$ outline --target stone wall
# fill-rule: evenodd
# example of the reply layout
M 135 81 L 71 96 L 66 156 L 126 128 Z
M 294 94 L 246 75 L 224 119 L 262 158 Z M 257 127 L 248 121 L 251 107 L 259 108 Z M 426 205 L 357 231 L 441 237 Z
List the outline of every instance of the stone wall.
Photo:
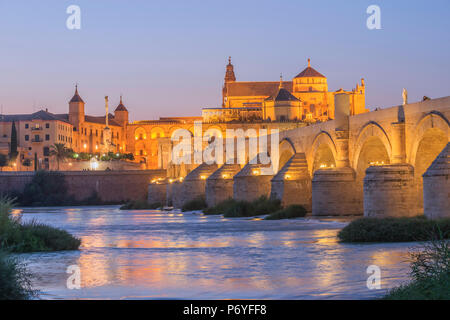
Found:
M 394 217 L 409 217 L 419 215 L 419 209 L 416 205 L 416 200 L 417 195 L 414 180 L 414 169 L 411 165 L 405 164 L 399 164 L 397 165 L 374 166 L 368 168 L 364 180 L 364 217 L 371 217 L 381 218 Z
M 130 200 L 146 200 L 147 196 L 148 184 L 152 179 L 165 176 L 165 171 L 161 170 L 145 170 L 141 171 L 67 171 L 61 172 L 65 177 L 68 188 L 68 193 L 73 196 L 75 200 L 83 200 L 91 196 L 96 192 L 102 201 L 111 202 L 120 202 Z M 13 191 L 20 192 L 24 190 L 25 185 L 31 181 L 35 172 L 4 172 L 0 174 L 0 194 Z
M 317 170 L 314 174 L 314 177 L 312 181 L 312 214 L 320 216 L 334 216 L 357 215 L 363 215 L 363 196 L 355 182 L 355 172 L 350 168 L 336 168 L 332 169 Z

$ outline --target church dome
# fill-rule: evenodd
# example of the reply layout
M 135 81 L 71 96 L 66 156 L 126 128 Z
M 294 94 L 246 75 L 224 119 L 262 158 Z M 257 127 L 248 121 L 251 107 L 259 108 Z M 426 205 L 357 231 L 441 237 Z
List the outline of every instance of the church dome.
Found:
M 306 78 L 313 77 L 322 78 L 326 78 L 326 77 L 310 66 L 310 59 L 308 59 L 308 67 L 306 68 L 295 77 L 294 79 L 297 78 Z

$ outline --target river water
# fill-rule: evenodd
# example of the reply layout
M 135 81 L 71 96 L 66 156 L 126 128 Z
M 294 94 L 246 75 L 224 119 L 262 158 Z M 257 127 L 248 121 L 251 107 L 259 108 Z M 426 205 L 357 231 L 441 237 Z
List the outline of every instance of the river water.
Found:
M 205 216 L 199 213 L 161 212 L 156 210 L 140 211 L 120 211 L 117 206 L 99 207 L 49 208 L 27 208 L 15 210 L 23 213 L 23 220 L 34 219 L 66 230 L 82 239 L 82 245 L 79 251 L 25 254 L 19 255 L 35 277 L 34 286 L 41 291 L 40 298 L 45 299 L 369 299 L 383 296 L 388 289 L 408 280 L 409 264 L 408 250 L 419 244 L 409 243 L 361 244 L 342 244 L 337 242 L 336 234 L 349 222 L 332 220 L 307 218 L 272 221 L 242 218 L 226 219 L 220 216 Z M 371 264 L 381 268 L 381 289 L 368 290 L 366 283 L 368 278 L 367 269 Z M 67 280 L 70 274 L 66 273 L 68 266 L 77 266 L 81 272 L 81 289 L 67 289 Z

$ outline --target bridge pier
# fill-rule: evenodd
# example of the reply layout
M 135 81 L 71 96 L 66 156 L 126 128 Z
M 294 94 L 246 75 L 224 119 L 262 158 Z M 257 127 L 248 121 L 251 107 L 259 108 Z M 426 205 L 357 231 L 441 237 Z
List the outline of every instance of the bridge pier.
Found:
M 153 181 L 148 185 L 148 195 L 147 202 L 151 204 L 160 202 L 163 206 L 167 204 L 167 181 L 162 179 L 157 179 Z
M 428 169 L 423 176 L 424 211 L 426 217 L 431 219 L 450 218 L 450 142 L 447 145 Z
M 206 202 L 209 208 L 210 207 L 214 206 L 221 202 L 233 197 L 233 178 L 241 169 L 240 165 L 236 164 L 225 164 L 214 172 L 206 181 Z
M 362 193 L 359 189 L 356 180 L 356 173 L 352 168 L 346 167 L 341 168 L 334 168 L 317 170 L 314 174 L 312 182 L 312 215 L 319 216 L 333 216 L 360 215 L 363 213 L 362 198 Z
M 311 184 L 311 178 L 309 173 L 305 153 L 297 153 L 289 159 L 287 163 L 283 167 L 274 177 L 271 182 L 271 198 L 275 198 L 281 200 L 283 206 L 294 204 L 302 205 L 306 210 L 310 212 L 312 207 L 311 200 L 312 195 Z
M 181 187 L 176 197 L 179 198 L 174 203 L 174 207 L 180 208 L 187 202 L 195 199 L 201 197 L 205 197 L 205 193 L 206 181 L 209 176 L 215 172 L 218 168 L 217 164 L 213 164 L 209 165 L 205 163 L 203 163 L 192 171 L 186 176 L 181 184 Z
M 274 175 L 267 175 L 263 170 L 271 167 L 267 165 L 256 164 L 252 164 L 248 163 L 239 173 L 234 176 L 233 181 L 234 181 L 233 188 L 233 198 L 236 200 L 252 201 L 262 196 L 270 197 L 271 181 Z
M 419 213 L 419 209 L 416 205 L 416 187 L 414 181 L 414 168 L 408 164 L 393 164 L 395 165 L 373 166 L 369 167 L 366 171 L 366 175 L 364 179 L 364 217 L 371 217 L 382 218 L 393 217 L 406 217 L 417 216 Z

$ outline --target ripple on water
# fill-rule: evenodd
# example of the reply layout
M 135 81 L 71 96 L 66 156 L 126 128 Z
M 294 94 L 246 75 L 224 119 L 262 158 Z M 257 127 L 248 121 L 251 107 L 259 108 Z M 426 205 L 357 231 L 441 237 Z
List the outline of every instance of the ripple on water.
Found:
M 226 219 L 220 216 L 205 216 L 198 213 L 162 212 L 157 210 L 139 211 L 120 211 L 117 206 L 98 207 L 22 208 L 23 220 L 35 219 L 67 230 L 82 239 L 82 250 L 69 252 L 22 254 L 32 273 L 36 275 L 35 284 L 43 293 L 42 298 L 53 299 L 230 299 L 363 299 L 381 296 L 389 288 L 407 280 L 408 268 L 408 249 L 415 244 L 339 244 L 335 235 L 349 222 L 307 218 L 273 221 L 250 219 Z M 367 275 L 366 268 L 374 263 L 382 269 L 382 290 L 368 290 L 366 286 Z M 82 290 L 70 290 L 66 288 L 67 268 L 71 265 L 78 265 L 81 271 Z

